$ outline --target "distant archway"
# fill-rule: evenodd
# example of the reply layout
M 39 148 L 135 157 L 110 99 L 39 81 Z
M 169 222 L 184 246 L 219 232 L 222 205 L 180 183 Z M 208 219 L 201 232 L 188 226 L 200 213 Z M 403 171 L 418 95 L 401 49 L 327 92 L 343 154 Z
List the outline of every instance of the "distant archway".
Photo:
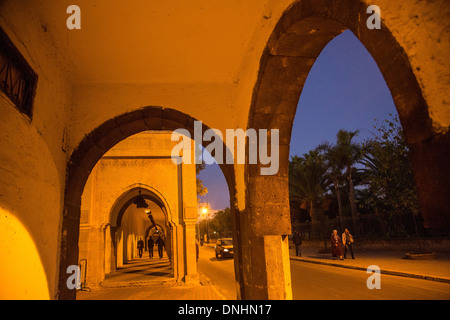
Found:
M 126 244 L 122 242 L 123 247 L 119 247 L 120 241 L 125 241 L 119 233 L 122 229 L 122 224 L 125 212 L 127 211 L 129 207 L 134 205 L 135 200 L 138 195 L 141 194 L 143 198 L 155 204 L 161 211 L 164 217 L 167 232 L 163 234 L 170 234 L 172 226 L 174 225 L 172 221 L 172 212 L 170 212 L 169 206 L 164 196 L 150 186 L 138 184 L 136 185 L 130 186 L 130 189 L 121 194 L 117 199 L 111 208 L 109 216 L 111 246 L 112 250 L 110 254 L 111 262 L 110 270 L 115 271 L 117 267 L 124 262 L 122 256 L 118 252 L 124 252 Z M 153 227 L 149 219 L 150 226 L 146 230 L 144 238 L 145 247 L 147 250 L 147 242 L 146 242 L 149 230 Z M 167 253 L 170 259 L 171 251 L 170 238 L 167 244 Z M 157 226 L 164 230 L 160 225 Z
M 139 187 L 134 187 L 123 194 L 117 199 L 111 210 L 110 215 L 110 222 L 113 227 L 120 227 L 122 222 L 122 218 L 127 208 L 134 203 L 135 199 L 139 194 L 140 190 L 143 198 L 152 202 L 156 204 L 161 210 L 164 213 L 166 221 L 170 221 L 170 215 L 168 210 L 168 206 L 163 196 L 155 190 L 151 190 L 150 186 L 137 186 Z
M 165 235 L 164 229 L 161 225 L 157 224 L 153 225 L 155 226 L 149 226 L 146 231 L 145 237 L 148 238 L 149 236 L 153 236 L 156 233 L 160 233 L 164 239 Z M 156 230 L 153 230 L 154 229 Z

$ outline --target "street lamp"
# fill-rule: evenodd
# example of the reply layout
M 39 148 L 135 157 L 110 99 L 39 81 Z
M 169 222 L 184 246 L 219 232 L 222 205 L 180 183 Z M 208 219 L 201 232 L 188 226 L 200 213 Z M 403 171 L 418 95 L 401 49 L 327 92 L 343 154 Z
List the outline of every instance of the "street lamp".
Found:
M 206 229 L 207 238 L 207 242 L 208 244 L 210 240 L 209 229 L 209 208 L 206 206 L 205 206 L 201 209 L 202 215 L 203 213 L 206 217 L 206 223 L 207 231 Z
M 200 240 L 201 235 L 200 232 L 200 220 L 202 220 L 206 219 L 206 225 L 207 231 L 206 229 L 207 238 L 207 242 L 209 242 L 209 231 L 208 220 L 209 204 L 204 204 L 199 206 L 199 218 L 197 224 L 198 230 L 198 234 L 199 242 L 202 243 Z

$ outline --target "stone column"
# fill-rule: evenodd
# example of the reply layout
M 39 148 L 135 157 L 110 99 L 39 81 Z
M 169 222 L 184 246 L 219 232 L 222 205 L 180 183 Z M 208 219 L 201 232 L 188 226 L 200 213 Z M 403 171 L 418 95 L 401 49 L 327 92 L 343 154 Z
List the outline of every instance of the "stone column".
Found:
M 174 225 L 172 239 L 172 247 L 174 260 L 173 263 L 174 277 L 177 282 L 181 282 L 184 280 L 185 270 L 184 247 L 184 227 L 180 225 Z
M 185 206 L 183 211 L 184 229 L 184 251 L 185 270 L 184 281 L 187 283 L 198 282 L 198 278 L 196 258 L 195 230 L 195 226 L 197 219 L 197 210 L 198 210 L 196 206 Z
M 235 219 L 235 243 L 235 252 L 236 258 L 235 263 L 236 279 L 240 287 L 238 291 L 238 298 L 248 300 L 279 300 L 292 299 L 292 294 L 289 255 L 288 239 L 287 235 L 291 233 L 289 214 L 288 180 L 286 176 L 259 176 L 248 179 L 247 207 L 245 211 L 236 213 Z
M 184 282 L 188 284 L 193 283 L 197 283 L 198 281 L 197 265 L 196 258 L 195 232 L 195 226 L 196 220 L 189 220 L 185 222 L 184 226 L 184 230 L 185 254 L 184 252 L 185 258 L 185 269 Z

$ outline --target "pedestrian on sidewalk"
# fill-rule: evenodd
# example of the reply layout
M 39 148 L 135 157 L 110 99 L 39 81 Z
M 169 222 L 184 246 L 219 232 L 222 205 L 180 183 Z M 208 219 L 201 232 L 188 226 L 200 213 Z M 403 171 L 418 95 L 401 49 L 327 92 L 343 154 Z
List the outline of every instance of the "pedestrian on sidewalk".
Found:
M 337 259 L 338 255 L 340 260 L 343 260 L 342 254 L 341 241 L 341 240 L 337 233 L 337 230 L 335 229 L 332 234 L 331 237 L 331 241 L 332 253 L 333 259 Z
M 160 259 L 163 257 L 163 248 L 165 247 L 165 243 L 163 239 L 162 239 L 160 235 L 156 241 L 156 243 L 158 247 L 158 251 Z
M 296 250 L 296 256 L 301 256 L 301 249 L 300 247 L 302 243 L 302 238 L 298 231 L 296 230 L 294 233 L 293 238 L 293 242 L 295 246 Z
M 139 258 L 141 258 L 143 253 L 144 243 L 142 239 L 143 238 L 139 238 L 138 244 L 137 245 L 139 254 Z
M 199 244 L 197 239 L 196 241 L 196 262 L 198 262 L 199 256 Z
M 355 260 L 353 249 L 353 241 L 354 243 L 353 237 L 347 228 L 345 228 L 344 232 L 342 235 L 342 240 L 344 248 L 344 259 L 346 259 L 347 249 L 347 247 L 350 251 L 353 260 L 354 258 Z
M 153 258 L 154 241 L 151 235 L 148 240 L 148 246 L 149 254 L 149 258 Z

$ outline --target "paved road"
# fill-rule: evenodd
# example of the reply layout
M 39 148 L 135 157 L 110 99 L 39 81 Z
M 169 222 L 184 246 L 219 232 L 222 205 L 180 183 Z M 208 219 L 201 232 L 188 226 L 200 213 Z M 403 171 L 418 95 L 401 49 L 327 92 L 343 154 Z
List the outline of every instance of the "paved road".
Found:
M 332 299 L 384 300 L 399 300 L 428 299 L 437 300 L 441 299 L 450 300 L 450 284 L 426 280 L 416 279 L 386 275 L 381 275 L 381 289 L 367 289 L 366 282 L 370 275 L 363 271 L 320 265 L 297 261 L 291 261 L 291 270 L 293 294 L 293 298 L 298 300 L 309 299 Z M 201 247 L 198 267 L 199 271 L 207 276 L 219 289 L 224 296 L 229 299 L 236 299 L 234 273 L 234 263 L 232 259 L 219 260 L 214 257 L 214 248 L 208 247 Z
M 418 279 L 414 279 L 396 276 L 384 275 L 380 275 L 381 289 L 368 289 L 366 283 L 367 280 L 370 275 L 363 271 L 340 268 L 330 266 L 313 264 L 297 261 L 291 261 L 291 269 L 293 293 L 294 299 L 346 299 L 351 300 L 355 299 L 362 300 L 397 300 L 430 299 L 434 300 L 443 299 L 450 300 L 450 284 Z

